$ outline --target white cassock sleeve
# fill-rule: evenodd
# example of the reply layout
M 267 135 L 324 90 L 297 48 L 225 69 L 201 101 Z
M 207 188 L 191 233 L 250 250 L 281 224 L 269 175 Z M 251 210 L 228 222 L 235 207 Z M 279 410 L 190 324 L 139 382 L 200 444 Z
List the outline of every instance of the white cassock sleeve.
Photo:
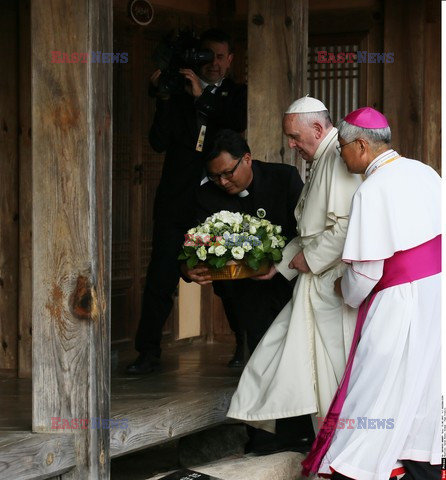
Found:
M 312 273 L 317 275 L 329 269 L 339 262 L 341 258 L 346 236 L 348 225 L 348 217 L 339 217 L 334 225 L 315 237 L 303 250 L 305 259 Z
M 344 299 L 344 302 L 354 308 L 358 307 L 370 293 L 382 276 L 383 272 L 384 260 L 377 260 L 375 261 L 365 261 L 361 262 L 353 261 L 346 270 L 341 281 L 341 287 Z

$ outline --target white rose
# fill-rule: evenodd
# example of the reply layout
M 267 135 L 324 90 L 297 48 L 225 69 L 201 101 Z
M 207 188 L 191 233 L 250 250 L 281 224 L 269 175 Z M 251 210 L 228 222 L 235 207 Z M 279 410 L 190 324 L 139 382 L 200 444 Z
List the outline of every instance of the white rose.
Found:
M 232 230 L 236 233 L 239 233 L 241 228 L 240 224 L 234 224 L 232 228 L 234 229 Z
M 188 230 L 187 233 L 192 235 L 193 234 L 197 233 L 196 232 L 196 228 L 192 228 Z
M 276 234 L 280 234 L 282 232 L 282 228 L 279 224 L 278 226 L 275 226 L 275 232 Z
M 208 248 L 208 253 L 211 254 L 215 254 L 215 247 L 216 246 L 212 245 Z
M 257 230 L 256 226 L 252 225 L 250 225 L 249 228 L 249 233 L 254 235 L 257 231 Z
M 277 248 L 275 247 L 279 246 L 279 242 L 277 238 L 274 236 L 271 237 L 272 245 L 271 243 L 272 248 Z
M 222 245 L 221 245 L 215 248 L 215 255 L 218 256 L 222 256 L 226 253 L 227 249 Z
M 242 246 L 244 250 L 245 251 L 247 252 L 251 250 L 252 248 L 252 246 L 250 242 L 248 241 L 244 241 L 246 242 L 243 242 Z
M 279 247 L 283 248 L 284 246 L 285 248 L 285 242 L 283 239 L 279 241 Z
M 207 256 L 206 252 L 206 248 L 203 246 L 199 247 L 196 252 L 198 258 L 203 261 L 206 260 L 206 256 Z
M 269 223 L 266 227 L 266 231 L 269 233 L 273 231 L 273 226 L 270 224 Z
M 244 253 L 245 253 L 244 249 L 240 247 L 233 247 L 231 250 L 232 256 L 236 259 L 241 259 L 244 257 Z
M 239 214 L 241 213 L 238 213 L 238 212 L 234 214 L 234 218 L 236 223 L 239 224 L 241 224 L 243 221 L 243 215 Z
M 225 228 L 223 227 L 225 226 L 223 222 L 219 221 L 214 224 L 214 228 L 219 229 Z
M 204 224 L 201 229 L 202 232 L 204 233 L 208 233 L 210 232 L 210 228 L 209 224 Z

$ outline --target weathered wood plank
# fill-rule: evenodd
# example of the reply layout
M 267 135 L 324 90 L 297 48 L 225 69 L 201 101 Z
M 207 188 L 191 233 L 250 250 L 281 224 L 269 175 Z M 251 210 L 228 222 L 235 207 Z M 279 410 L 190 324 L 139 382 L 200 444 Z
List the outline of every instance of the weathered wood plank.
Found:
M 45 2 L 32 2 L 32 46 L 33 218 L 33 430 L 37 432 L 51 432 L 51 418 L 74 419 L 109 418 L 109 370 L 110 260 L 111 110 L 112 63 L 52 63 L 52 51 L 68 52 L 112 52 L 112 3 L 106 0 L 95 1 L 81 0 L 73 3 L 49 0 Z M 91 428 L 72 431 L 77 455 L 77 467 L 63 476 L 64 479 L 109 478 L 109 430 Z
M 18 373 L 20 378 L 30 378 L 32 373 L 32 275 L 31 271 L 32 257 L 32 162 L 31 139 L 31 62 L 30 19 L 30 0 L 20 0 L 19 5 L 19 131 L 18 143 L 19 153 L 19 225 L 20 229 L 19 234 L 20 261 L 19 266 L 19 282 L 18 331 Z
M 433 60 L 441 57 L 441 4 L 435 0 L 426 0 L 425 5 L 425 11 L 426 15 L 425 20 L 424 35 L 425 43 L 424 50 L 425 54 L 421 56 L 424 63 L 424 86 L 423 113 L 423 150 L 421 159 L 441 174 L 441 105 L 439 100 L 441 97 L 441 62 Z
M 383 110 L 389 121 L 392 131 L 392 146 L 403 155 L 412 158 L 421 159 L 423 138 L 423 128 L 422 124 L 423 114 L 423 78 L 424 56 L 413 52 L 424 52 L 423 31 L 424 10 L 423 3 L 415 0 L 397 0 L 385 3 L 384 52 L 394 52 L 394 63 L 384 63 L 384 72 Z
M 285 110 L 291 102 L 305 94 L 307 64 L 308 36 L 307 30 L 308 20 L 308 0 L 249 0 L 248 23 L 248 140 L 254 158 L 271 162 L 281 162 L 295 164 L 295 155 L 287 146 L 286 140 L 282 134 L 282 118 Z
M 74 440 L 74 436 L 65 434 L 39 434 L 16 432 L 10 432 L 0 434 L 0 480 L 40 480 L 47 479 L 66 472 L 75 466 L 76 460 Z
M 17 132 L 18 111 L 17 106 L 17 10 L 17 3 L 13 0 L 5 0 L 0 3 L 0 56 L 4 69 L 0 77 L 0 176 L 1 180 L 0 197 L 0 371 L 8 376 L 16 374 L 18 362 L 17 342 L 18 294 L 18 173 Z
M 111 445 L 111 456 L 116 457 L 124 454 L 168 441 L 208 427 L 214 426 L 227 420 L 226 415 L 232 395 L 234 391 L 234 387 L 209 390 L 208 392 L 200 392 L 199 397 L 195 392 L 179 395 L 174 395 L 148 403 L 146 399 L 128 399 L 125 403 L 121 400 L 118 408 L 114 408 L 112 418 L 128 424 L 127 428 L 116 428 L 110 431 Z

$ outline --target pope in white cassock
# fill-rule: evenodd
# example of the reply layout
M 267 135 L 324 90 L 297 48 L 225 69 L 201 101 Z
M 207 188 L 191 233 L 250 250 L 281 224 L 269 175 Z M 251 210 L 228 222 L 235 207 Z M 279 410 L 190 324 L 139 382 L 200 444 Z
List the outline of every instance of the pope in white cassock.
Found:
M 243 372 L 237 390 L 232 399 L 228 416 L 247 421 L 255 426 L 274 431 L 274 424 L 271 420 L 315 413 L 324 416 L 343 374 L 353 334 L 357 311 L 345 305 L 343 301 L 333 290 L 334 281 L 342 275 L 346 266 L 341 260 L 347 228 L 352 197 L 361 182 L 361 177 L 348 172 L 337 150 L 337 129 L 333 127 L 327 108 L 318 100 L 308 96 L 295 101 L 284 114 L 283 129 L 288 139 L 289 146 L 297 151 L 306 161 L 311 162 L 310 173 L 296 207 L 297 235 L 285 248 L 282 261 L 274 266 L 264 278 L 270 278 L 278 272 L 290 280 L 299 274 L 292 298 L 275 320 L 255 350 Z
M 332 479 L 385 480 L 402 472 L 404 466 L 406 480 L 436 480 L 440 478 L 441 443 L 440 336 L 441 306 L 441 179 L 434 170 L 421 162 L 405 158 L 390 148 L 391 133 L 386 117 L 373 109 L 366 106 L 346 116 L 339 126 L 339 139 L 342 156 L 350 172 L 365 174 L 365 180 L 354 196 L 343 257 L 348 267 L 341 280 L 336 282 L 336 288 L 348 304 L 360 308 L 351 350 L 344 377 L 310 453 L 304 463 L 304 473 L 332 474 Z

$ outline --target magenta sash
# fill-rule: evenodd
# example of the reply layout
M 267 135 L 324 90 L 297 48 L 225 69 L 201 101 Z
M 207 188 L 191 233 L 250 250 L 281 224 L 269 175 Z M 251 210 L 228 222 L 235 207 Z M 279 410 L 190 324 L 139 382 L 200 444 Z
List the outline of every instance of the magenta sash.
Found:
M 423 244 L 408 250 L 397 252 L 391 257 L 384 261 L 383 275 L 373 290 L 371 295 L 361 304 L 358 313 L 357 321 L 350 351 L 344 374 L 337 391 L 332 400 L 328 413 L 307 457 L 302 463 L 303 468 L 302 474 L 308 477 L 310 473 L 317 473 L 322 460 L 329 448 L 332 439 L 336 430 L 336 426 L 346 397 L 355 354 L 360 338 L 362 329 L 369 310 L 378 292 L 390 287 L 411 282 L 437 274 L 441 272 L 441 234 L 433 239 Z

